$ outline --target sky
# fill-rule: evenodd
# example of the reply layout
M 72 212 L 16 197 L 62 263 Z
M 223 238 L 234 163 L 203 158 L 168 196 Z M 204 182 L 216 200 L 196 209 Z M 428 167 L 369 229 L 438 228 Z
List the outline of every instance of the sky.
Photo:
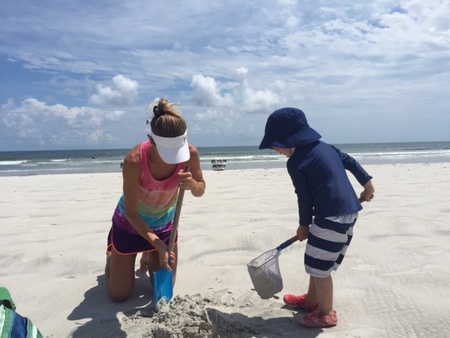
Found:
M 259 145 L 268 116 L 275 110 L 284 107 L 295 107 L 304 111 L 310 125 L 322 135 L 324 141 L 335 144 L 354 143 L 450 141 L 450 0 L 373 1 L 273 0 L 182 1 L 94 0 L 62 1 L 6 0 L 0 2 L 0 151 L 70 149 L 130 148 L 146 139 L 145 121 L 151 117 L 148 106 L 156 98 L 166 98 L 171 102 L 180 104 L 179 109 L 187 121 L 189 142 L 197 147 Z

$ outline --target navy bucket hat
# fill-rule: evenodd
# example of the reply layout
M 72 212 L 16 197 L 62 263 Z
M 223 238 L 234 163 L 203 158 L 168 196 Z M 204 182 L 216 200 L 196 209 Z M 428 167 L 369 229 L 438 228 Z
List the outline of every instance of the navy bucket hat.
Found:
M 275 148 L 293 148 L 305 145 L 320 139 L 321 135 L 309 126 L 304 113 L 300 109 L 289 107 L 274 111 L 269 117 L 266 123 L 265 130 L 265 134 L 258 149 Z

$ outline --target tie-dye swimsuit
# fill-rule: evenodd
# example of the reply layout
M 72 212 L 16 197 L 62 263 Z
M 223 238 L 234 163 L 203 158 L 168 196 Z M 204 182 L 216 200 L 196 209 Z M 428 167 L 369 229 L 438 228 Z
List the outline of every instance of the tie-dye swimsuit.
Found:
M 151 174 L 149 155 L 149 150 L 151 146 L 150 142 L 142 142 L 140 148 L 141 170 L 138 212 L 140 216 L 155 233 L 167 244 L 169 240 L 177 202 L 178 192 L 178 172 L 184 168 L 185 163 L 180 163 L 172 175 L 166 179 L 161 181 L 155 180 Z M 122 254 L 133 254 L 139 252 L 155 250 L 153 246 L 145 239 L 141 237 L 130 223 L 126 217 L 124 203 L 124 197 L 123 194 L 120 198 L 112 218 L 113 225 L 108 238 L 108 247 L 113 245 L 116 251 Z

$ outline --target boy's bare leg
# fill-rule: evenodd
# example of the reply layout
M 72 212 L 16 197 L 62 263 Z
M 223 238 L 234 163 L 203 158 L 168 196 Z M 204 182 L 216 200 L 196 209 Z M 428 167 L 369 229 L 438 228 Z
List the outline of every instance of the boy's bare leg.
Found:
M 319 302 L 317 292 L 315 280 L 315 277 L 310 276 L 309 286 L 308 289 L 307 294 L 305 299 L 308 304 L 313 305 L 317 304 Z
M 324 278 L 314 277 L 315 285 L 316 287 L 318 300 L 320 309 L 324 314 L 329 315 L 333 315 L 333 284 L 331 275 Z

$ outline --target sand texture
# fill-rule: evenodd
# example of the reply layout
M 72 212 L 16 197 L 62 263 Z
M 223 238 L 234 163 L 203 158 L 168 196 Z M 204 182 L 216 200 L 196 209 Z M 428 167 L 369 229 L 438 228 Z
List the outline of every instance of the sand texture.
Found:
M 207 187 L 205 195 L 199 199 L 186 192 L 180 220 L 179 268 L 174 299 L 158 312 L 154 311 L 153 290 L 147 275 L 139 271 L 136 261 L 136 283 L 132 298 L 117 305 L 108 298 L 104 273 L 106 239 L 112 213 L 121 192 L 122 184 L 121 174 L 81 174 L 16 177 L 0 177 L 0 285 L 9 288 L 19 313 L 32 319 L 46 337 L 172 337 L 318 337 L 450 337 L 448 318 L 450 309 L 450 163 L 422 164 L 375 165 L 365 167 L 374 178 L 376 197 L 371 203 L 365 203 L 355 227 L 354 237 L 343 264 L 334 275 L 334 304 L 340 321 L 334 329 L 303 329 L 293 321 L 293 311 L 283 306 L 282 297 L 285 293 L 305 293 L 309 281 L 303 266 L 304 243 L 297 242 L 282 251 L 278 257 L 284 289 L 268 299 L 262 299 L 255 290 L 247 268 L 250 261 L 295 235 L 298 222 L 296 197 L 286 169 L 227 170 L 222 172 L 204 171 Z M 362 191 L 356 181 L 351 179 L 357 191 Z

